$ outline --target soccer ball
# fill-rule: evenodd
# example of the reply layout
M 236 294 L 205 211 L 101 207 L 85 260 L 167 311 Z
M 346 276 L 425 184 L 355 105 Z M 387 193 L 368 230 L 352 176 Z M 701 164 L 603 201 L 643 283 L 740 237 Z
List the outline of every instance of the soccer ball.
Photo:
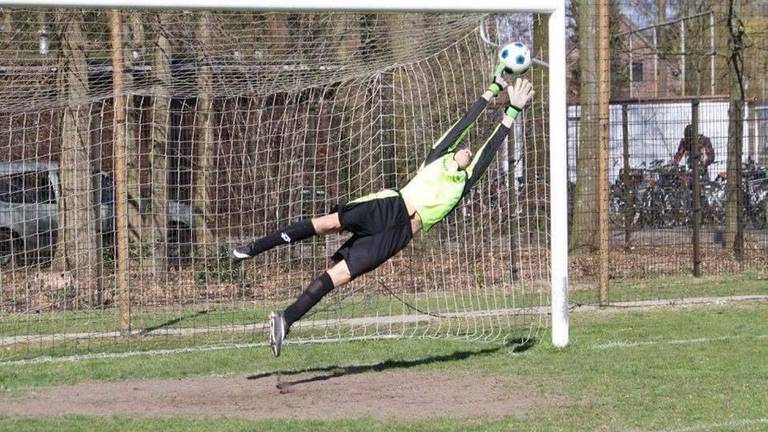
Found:
M 499 52 L 499 59 L 504 66 L 506 72 L 517 75 L 525 72 L 531 67 L 531 56 L 530 51 L 526 45 L 520 42 L 515 42 L 510 44 L 503 46 Z

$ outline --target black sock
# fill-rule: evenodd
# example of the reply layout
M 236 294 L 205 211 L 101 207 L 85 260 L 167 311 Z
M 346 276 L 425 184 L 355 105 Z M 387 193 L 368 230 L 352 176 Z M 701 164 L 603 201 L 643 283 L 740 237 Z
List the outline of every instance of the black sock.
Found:
M 289 327 L 296 321 L 302 317 L 327 294 L 334 288 L 333 281 L 326 271 L 316 279 L 312 281 L 302 294 L 298 297 L 296 301 L 285 309 L 283 316 L 286 322 L 286 326 Z
M 291 243 L 303 240 L 317 234 L 310 219 L 307 219 L 302 221 L 295 223 L 261 238 L 250 244 L 250 255 L 254 256 L 271 249 L 277 246 Z

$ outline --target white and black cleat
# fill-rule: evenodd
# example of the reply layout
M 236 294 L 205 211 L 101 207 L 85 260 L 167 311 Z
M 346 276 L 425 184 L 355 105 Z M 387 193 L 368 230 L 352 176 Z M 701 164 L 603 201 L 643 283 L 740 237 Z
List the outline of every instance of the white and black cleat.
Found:
M 280 356 L 281 346 L 286 334 L 286 323 L 282 312 L 278 311 L 271 312 L 269 317 L 270 321 L 270 344 L 275 357 Z
M 230 250 L 229 257 L 232 261 L 237 262 L 247 259 L 253 258 L 250 245 L 243 245 L 234 248 Z

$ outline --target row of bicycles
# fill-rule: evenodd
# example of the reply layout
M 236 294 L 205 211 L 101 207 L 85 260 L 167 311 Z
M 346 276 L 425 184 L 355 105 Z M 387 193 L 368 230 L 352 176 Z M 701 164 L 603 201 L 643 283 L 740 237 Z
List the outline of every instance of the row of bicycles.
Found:
M 611 225 L 635 229 L 652 228 L 669 228 L 679 226 L 691 226 L 693 219 L 693 172 L 686 167 L 656 159 L 649 164 L 643 164 L 626 172 L 623 168 L 616 180 L 611 186 L 609 216 Z M 750 160 L 742 164 L 741 201 L 742 219 L 747 225 L 759 230 L 768 228 L 768 166 L 761 166 Z M 727 177 L 724 170 L 712 180 L 707 174 L 701 176 L 701 197 L 702 223 L 718 225 L 725 221 L 726 191 Z

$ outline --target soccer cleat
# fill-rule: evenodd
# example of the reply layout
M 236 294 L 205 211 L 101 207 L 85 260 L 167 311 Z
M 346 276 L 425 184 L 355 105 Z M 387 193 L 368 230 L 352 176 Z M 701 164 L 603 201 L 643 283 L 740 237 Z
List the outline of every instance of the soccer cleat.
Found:
M 276 358 L 280 355 L 281 346 L 286 333 L 286 323 L 282 312 L 278 311 L 274 311 L 270 313 L 270 344 Z
M 237 262 L 247 259 L 253 258 L 253 257 L 250 245 L 243 245 L 234 248 L 230 250 L 229 258 L 234 261 Z

